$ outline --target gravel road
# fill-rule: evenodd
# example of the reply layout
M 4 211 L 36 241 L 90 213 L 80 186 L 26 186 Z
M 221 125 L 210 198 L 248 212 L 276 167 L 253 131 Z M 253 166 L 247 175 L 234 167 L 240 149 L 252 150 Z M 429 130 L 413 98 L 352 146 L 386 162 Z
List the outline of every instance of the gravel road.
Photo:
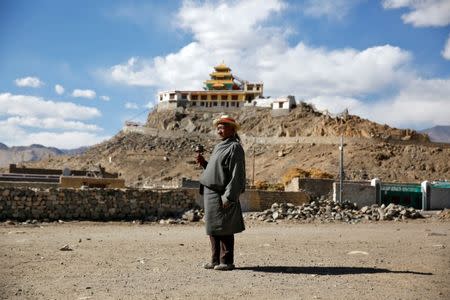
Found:
M 236 270 L 227 272 L 201 269 L 201 265 L 209 259 L 209 242 L 201 222 L 184 225 L 136 224 L 128 222 L 97 223 L 91 222 L 41 223 L 33 225 L 18 225 L 0 224 L 0 299 L 252 299 L 450 299 L 450 222 L 430 219 L 401 222 L 393 222 L 317 224 L 267 223 L 248 221 L 246 231 L 236 236 Z M 65 246 L 68 251 L 59 250 Z

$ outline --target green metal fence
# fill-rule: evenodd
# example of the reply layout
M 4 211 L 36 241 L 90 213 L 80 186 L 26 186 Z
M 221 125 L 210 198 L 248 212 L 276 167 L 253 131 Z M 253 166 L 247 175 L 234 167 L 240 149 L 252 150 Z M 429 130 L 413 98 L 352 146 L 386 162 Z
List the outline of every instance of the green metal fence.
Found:
M 397 204 L 418 209 L 422 209 L 422 192 L 420 184 L 381 184 L 380 190 L 381 194 L 381 203 L 387 205 L 391 203 Z

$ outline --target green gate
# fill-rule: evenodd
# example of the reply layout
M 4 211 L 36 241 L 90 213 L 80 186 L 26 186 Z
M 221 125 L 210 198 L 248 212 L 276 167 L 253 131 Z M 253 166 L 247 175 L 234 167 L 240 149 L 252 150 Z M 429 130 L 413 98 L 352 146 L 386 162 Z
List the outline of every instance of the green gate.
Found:
M 390 203 L 392 203 L 409 207 L 412 207 L 416 209 L 422 209 L 422 192 L 420 184 L 381 184 L 380 190 L 381 192 L 381 203 L 387 205 Z

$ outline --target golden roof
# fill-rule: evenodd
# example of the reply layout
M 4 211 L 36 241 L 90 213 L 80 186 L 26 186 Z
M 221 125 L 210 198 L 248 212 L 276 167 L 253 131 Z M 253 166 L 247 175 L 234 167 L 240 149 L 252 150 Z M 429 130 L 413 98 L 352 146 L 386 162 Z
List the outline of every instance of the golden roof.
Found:
M 214 67 L 215 70 L 218 71 L 231 71 L 231 70 L 228 66 L 223 63 L 220 64 Z
M 229 72 L 214 72 L 209 75 L 212 77 L 223 77 L 230 76 L 231 78 L 232 74 Z
M 212 79 L 214 80 L 208 80 L 204 82 L 206 83 L 210 83 L 214 84 L 216 83 L 225 84 L 229 83 L 227 84 L 232 84 L 234 83 L 233 80 L 216 80 Z

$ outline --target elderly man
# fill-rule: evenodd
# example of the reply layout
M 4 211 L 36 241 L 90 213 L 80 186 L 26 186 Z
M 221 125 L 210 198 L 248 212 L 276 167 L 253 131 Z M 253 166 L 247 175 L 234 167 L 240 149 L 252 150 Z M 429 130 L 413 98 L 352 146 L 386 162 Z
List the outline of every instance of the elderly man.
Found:
M 234 234 L 245 230 L 239 198 L 239 195 L 245 191 L 245 154 L 237 132 L 241 126 L 232 118 L 225 115 L 214 121 L 214 125 L 222 141 L 216 145 L 208 162 L 204 158 L 200 153 L 197 156 L 196 161 L 205 169 L 200 178 L 200 182 L 204 187 L 204 203 L 206 227 L 206 232 L 210 237 L 212 253 L 212 257 L 211 262 L 204 265 L 205 269 L 224 270 L 234 270 Z

